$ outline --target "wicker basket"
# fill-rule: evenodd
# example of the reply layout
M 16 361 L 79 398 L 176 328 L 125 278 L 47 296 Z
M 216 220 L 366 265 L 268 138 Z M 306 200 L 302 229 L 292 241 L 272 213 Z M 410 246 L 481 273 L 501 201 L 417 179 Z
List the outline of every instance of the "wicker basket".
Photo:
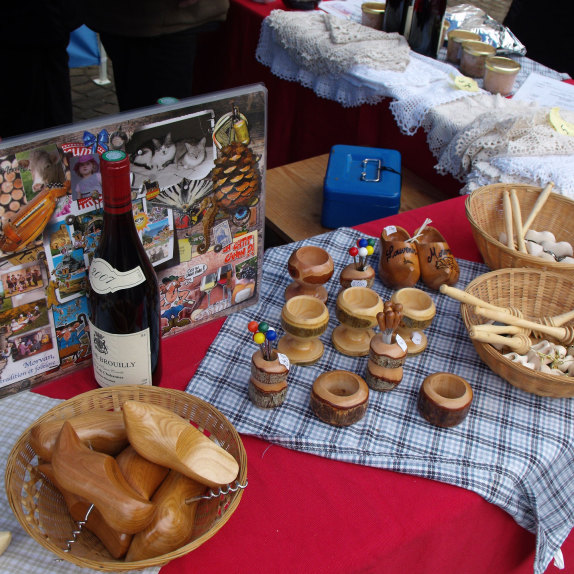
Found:
M 574 280 L 574 264 L 547 261 L 539 257 L 513 250 L 498 240 L 500 233 L 505 231 L 503 203 L 503 191 L 512 189 L 516 190 L 523 222 L 527 219 L 535 202 L 542 190 L 538 187 L 520 184 L 493 184 L 476 189 L 468 196 L 465 204 L 467 217 L 471 225 L 473 235 L 478 248 L 487 266 L 494 270 L 505 268 L 516 268 L 525 267 L 556 272 L 567 276 Z M 538 231 L 552 231 L 558 241 L 567 241 L 574 246 L 574 200 L 552 192 L 529 228 Z
M 531 269 L 503 269 L 481 275 L 468 284 L 465 291 L 487 302 L 503 308 L 512 307 L 521 311 L 526 319 L 535 320 L 545 317 L 552 317 L 574 309 L 574 287 L 571 281 L 562 275 Z M 561 398 L 574 397 L 574 377 L 550 375 L 531 370 L 506 358 L 491 345 L 472 340 L 480 357 L 494 372 L 514 386 L 528 392 L 541 396 Z M 488 320 L 473 313 L 473 307 L 462 303 L 461 308 L 462 318 L 468 331 L 475 325 L 484 323 Z M 573 320 L 565 325 L 574 325 Z
M 133 562 L 113 559 L 96 536 L 84 528 L 69 552 L 65 551 L 75 525 L 67 510 L 62 496 L 42 474 L 35 470 L 37 458 L 29 442 L 29 434 L 33 424 L 23 433 L 13 448 L 7 460 L 5 479 L 7 497 L 12 509 L 24 530 L 40 544 L 61 558 L 82 567 L 111 572 L 135 570 L 162 565 L 195 549 L 217 533 L 232 515 L 240 501 L 243 490 L 236 485 L 246 485 L 247 461 L 245 450 L 239 435 L 223 414 L 207 403 L 185 392 L 151 386 L 120 386 L 99 389 L 82 394 L 58 405 L 39 418 L 34 424 L 47 420 L 67 418 L 98 408 L 118 410 L 126 400 L 135 400 L 162 406 L 191 421 L 234 456 L 240 465 L 236 484 L 231 486 L 226 494 L 199 503 L 195 518 L 194 538 L 191 542 L 175 551 L 149 559 Z

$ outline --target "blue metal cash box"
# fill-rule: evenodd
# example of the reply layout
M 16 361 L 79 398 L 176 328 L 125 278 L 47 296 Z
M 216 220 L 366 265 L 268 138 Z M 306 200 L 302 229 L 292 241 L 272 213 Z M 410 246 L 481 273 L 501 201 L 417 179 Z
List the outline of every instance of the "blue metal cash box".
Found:
M 341 145 L 334 145 L 331 150 L 323 190 L 322 225 L 328 228 L 337 228 L 343 226 L 351 226 L 368 221 L 385 217 L 398 213 L 400 206 L 401 180 L 401 155 L 397 150 Z

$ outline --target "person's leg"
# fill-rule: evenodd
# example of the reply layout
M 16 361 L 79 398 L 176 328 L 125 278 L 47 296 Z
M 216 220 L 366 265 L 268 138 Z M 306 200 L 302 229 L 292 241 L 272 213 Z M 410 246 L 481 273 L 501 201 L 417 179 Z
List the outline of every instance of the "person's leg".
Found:
M 192 82 L 197 40 L 197 32 L 191 29 L 180 33 L 147 38 L 130 38 L 104 34 L 99 35 L 102 43 L 112 63 L 115 84 L 119 107 L 123 111 L 154 105 L 160 97 L 170 96 L 182 99 L 192 95 Z

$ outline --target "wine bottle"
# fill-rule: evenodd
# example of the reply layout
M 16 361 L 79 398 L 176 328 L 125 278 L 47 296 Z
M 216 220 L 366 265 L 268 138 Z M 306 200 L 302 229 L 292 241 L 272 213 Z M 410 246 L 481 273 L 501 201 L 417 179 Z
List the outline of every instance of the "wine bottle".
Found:
M 102 153 L 100 165 L 104 206 L 102 231 L 89 271 L 89 318 L 94 375 L 99 385 L 104 387 L 122 384 L 158 384 L 161 373 L 161 358 L 160 299 L 157 278 L 136 230 L 132 210 L 129 161 L 124 151 L 112 150 Z
M 415 0 L 413 8 L 411 24 L 408 38 L 408 42 L 412 50 L 426 56 L 436 58 L 438 54 L 439 44 L 442 37 L 442 31 L 444 15 L 446 10 L 446 0 Z
M 383 27 L 383 31 L 390 33 L 392 32 L 396 32 L 402 35 L 405 34 L 405 28 L 410 5 L 411 5 L 411 0 L 387 0 L 385 8 Z

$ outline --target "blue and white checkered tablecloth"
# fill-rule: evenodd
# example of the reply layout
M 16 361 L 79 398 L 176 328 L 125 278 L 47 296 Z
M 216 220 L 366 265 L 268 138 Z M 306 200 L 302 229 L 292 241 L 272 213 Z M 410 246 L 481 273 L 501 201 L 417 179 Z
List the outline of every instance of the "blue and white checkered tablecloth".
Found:
M 364 375 L 367 357 L 346 357 L 337 352 L 331 343 L 331 332 L 338 325 L 334 305 L 339 288 L 338 277 L 341 269 L 351 261 L 348 250 L 361 235 L 348 227 L 304 241 L 268 250 L 264 256 L 263 277 L 258 304 L 228 317 L 186 390 L 212 404 L 223 412 L 240 433 L 256 436 L 285 447 L 329 458 L 412 474 L 456 485 L 473 491 L 510 513 L 519 525 L 536 534 L 537 544 L 534 573 L 542 573 L 569 534 L 574 522 L 574 400 L 539 397 L 517 389 L 493 373 L 479 358 L 464 328 L 458 302 L 422 286 L 432 296 L 437 308 L 436 318 L 426 332 L 430 343 L 424 353 L 406 360 L 403 380 L 395 390 L 385 393 L 371 392 L 367 412 L 363 419 L 351 427 L 339 428 L 327 425 L 315 417 L 309 406 L 310 391 L 317 375 L 329 370 L 344 369 Z M 335 261 L 335 274 L 328 284 L 330 325 L 321 338 L 325 345 L 324 356 L 313 366 L 292 366 L 288 379 L 287 399 L 280 407 L 269 410 L 256 408 L 247 397 L 251 355 L 257 350 L 247 329 L 247 322 L 267 320 L 281 337 L 280 314 L 284 303 L 283 292 L 291 280 L 287 272 L 287 261 L 293 250 L 306 243 L 326 248 Z M 420 416 L 416 405 L 418 390 L 425 377 L 437 371 L 457 373 L 470 383 L 474 392 L 474 400 L 467 418 L 456 428 L 442 429 L 431 426 Z M 461 275 L 457 287 L 464 288 L 473 278 L 489 270 L 482 264 L 460 260 Z M 373 288 L 387 301 L 393 292 L 377 280 Z M 378 247 L 370 263 L 376 268 L 378 261 Z

